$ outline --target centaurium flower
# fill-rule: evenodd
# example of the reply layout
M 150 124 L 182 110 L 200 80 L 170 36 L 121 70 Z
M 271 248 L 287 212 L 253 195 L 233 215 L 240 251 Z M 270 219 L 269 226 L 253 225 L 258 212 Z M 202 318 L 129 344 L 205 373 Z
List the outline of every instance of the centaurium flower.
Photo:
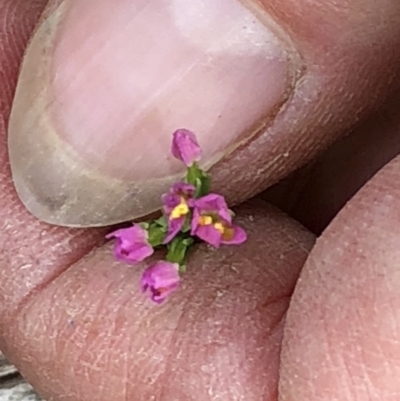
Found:
M 232 224 L 232 217 L 225 200 L 223 196 L 211 193 L 200 198 L 194 201 L 194 209 L 191 227 L 191 235 L 194 235 L 217 248 L 222 244 L 240 244 L 246 241 L 247 235 L 245 231 L 240 227 Z
M 171 152 L 173 156 L 184 163 L 188 167 L 192 166 L 194 162 L 199 161 L 202 153 L 201 149 L 193 132 L 185 129 L 180 129 L 174 132 L 173 137 Z
M 182 181 L 175 183 L 168 192 L 161 197 L 162 202 L 163 214 L 160 218 L 127 228 L 117 230 L 107 235 L 107 238 L 116 238 L 114 253 L 117 259 L 133 264 L 144 260 L 154 252 L 153 248 L 157 249 L 163 247 L 166 251 L 165 259 L 152 264 L 143 273 L 141 279 L 141 288 L 143 292 L 147 293 L 152 301 L 159 304 L 164 302 L 179 286 L 180 274 L 186 271 L 189 252 L 194 242 L 195 237 L 217 248 L 222 244 L 240 244 L 246 241 L 248 235 L 242 228 L 233 224 L 232 219 L 233 214 L 229 209 L 223 196 L 210 192 L 211 180 L 209 174 L 202 170 L 197 163 L 200 159 L 202 151 L 193 132 L 185 129 L 179 129 L 173 135 L 171 152 L 173 156 L 184 163 L 187 167 L 187 171 Z
M 106 238 L 114 238 L 117 240 L 114 247 L 114 254 L 116 259 L 132 264 L 134 264 L 142 261 L 152 254 L 154 251 L 152 247 L 148 242 L 148 232 L 139 225 L 134 225 L 130 227 L 117 230 L 107 235 Z
M 168 193 L 162 196 L 163 210 L 167 220 L 168 226 L 168 231 L 163 244 L 170 242 L 181 230 L 185 222 L 187 216 L 190 212 L 190 206 L 195 190 L 195 186 L 183 182 L 179 182 L 174 184 Z
M 163 303 L 167 297 L 178 288 L 180 279 L 179 272 L 179 265 L 176 263 L 172 263 L 165 261 L 158 261 L 158 262 L 148 267 L 144 272 L 141 279 L 141 288 L 143 292 L 148 292 L 152 301 L 156 303 Z

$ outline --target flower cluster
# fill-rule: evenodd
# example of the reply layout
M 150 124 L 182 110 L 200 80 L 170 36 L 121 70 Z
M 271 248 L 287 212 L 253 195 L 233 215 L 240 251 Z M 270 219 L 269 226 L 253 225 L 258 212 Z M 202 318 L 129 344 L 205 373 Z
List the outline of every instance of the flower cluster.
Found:
M 183 180 L 174 184 L 167 193 L 161 196 L 163 215 L 156 220 L 132 225 L 130 227 L 117 230 L 106 236 L 116 240 L 114 254 L 117 259 L 132 264 L 139 263 L 154 253 L 154 249 L 163 247 L 167 250 L 165 260 L 160 261 L 148 267 L 142 275 L 141 284 L 142 291 L 148 293 L 154 302 L 161 303 L 174 291 L 179 287 L 180 275 L 185 271 L 188 252 L 195 242 L 203 241 L 217 248 L 222 244 L 240 244 L 247 240 L 246 231 L 232 223 L 234 213 L 229 209 L 223 196 L 210 192 L 211 177 L 199 167 L 198 162 L 201 157 L 201 149 L 193 132 L 183 129 L 178 129 L 173 135 L 171 154 L 184 163 L 188 169 Z

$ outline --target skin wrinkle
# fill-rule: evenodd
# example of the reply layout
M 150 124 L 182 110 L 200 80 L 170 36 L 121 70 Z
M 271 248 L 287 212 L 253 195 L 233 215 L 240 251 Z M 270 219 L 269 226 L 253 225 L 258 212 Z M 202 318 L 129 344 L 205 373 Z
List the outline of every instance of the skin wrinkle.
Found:
M 25 292 L 25 294 L 16 301 L 14 297 L 13 301 L 13 309 L 9 308 L 7 312 L 11 317 L 23 310 L 25 305 L 29 304 L 31 299 L 37 294 L 44 290 L 47 286 L 59 276 L 63 274 L 68 268 L 83 257 L 87 253 L 88 253 L 99 245 L 93 245 L 83 250 L 83 253 L 79 252 L 73 260 L 69 260 L 69 263 L 61 268 L 54 270 L 52 274 L 47 274 L 43 279 L 39 280 L 34 279 L 30 286 Z M 15 280 L 19 281 L 26 276 L 22 271 L 26 265 L 25 264 L 14 270 L 13 275 L 7 278 L 10 282 Z M 35 266 L 42 265 L 42 267 L 52 267 L 50 263 L 46 266 L 41 261 L 40 255 L 29 261 L 27 266 L 31 269 Z M 73 245 L 71 248 L 67 242 L 65 249 L 68 255 L 74 252 L 74 248 L 78 251 L 80 251 L 80 246 L 76 248 Z M 76 238 L 79 243 L 81 239 L 86 241 L 85 242 L 91 239 L 88 235 L 81 235 L 81 238 Z M 57 252 L 63 251 L 60 248 L 61 241 L 57 245 Z M 12 264 L 16 264 L 16 260 L 12 260 Z M 28 284 L 30 281 L 26 281 L 22 284 Z M 7 249 L 6 255 L 9 251 Z M 94 237 L 97 238 L 98 234 Z M 18 250 L 21 250 L 20 246 Z
M 76 360 L 79 361 L 83 353 L 92 348 L 91 346 L 97 343 L 101 343 L 101 337 L 104 336 L 109 338 L 113 338 L 116 334 L 121 332 L 121 328 L 118 326 L 117 321 L 119 317 L 119 311 L 123 311 L 126 302 L 119 305 L 117 304 L 110 310 L 109 308 L 109 314 L 113 317 L 108 327 L 107 326 L 107 331 L 99 332 L 97 336 L 87 337 L 90 341 L 85 341 L 85 346 L 81 348 L 81 354 L 78 354 Z M 101 315 L 101 311 L 106 307 L 108 303 L 106 297 L 99 303 L 94 312 L 94 315 Z M 109 286 L 105 288 L 105 294 L 111 293 L 112 282 Z M 95 368 L 97 371 L 96 364 L 96 360 L 87 367 L 89 368 Z M 94 352 L 97 356 L 97 361 L 102 357 L 101 352 Z M 145 319 L 145 316 L 142 318 Z M 103 352 L 107 350 L 103 350 Z
M 123 365 L 122 374 L 123 379 L 122 382 L 123 390 L 123 394 L 122 396 L 124 401 L 128 401 L 132 399 L 132 397 L 129 392 L 129 385 L 128 387 L 129 379 L 129 360 L 128 355 L 126 352 L 124 355 L 124 361 Z
M 342 391 L 341 396 L 345 394 L 345 398 L 349 401 L 356 399 L 357 395 L 357 388 L 356 381 L 353 377 L 352 372 L 348 365 L 349 364 L 348 359 L 338 357 L 339 362 L 335 364 L 339 367 L 335 369 L 347 374 L 346 381 L 346 385 L 342 386 Z M 335 355 L 334 353 L 328 354 L 329 355 Z M 329 334 L 327 331 L 327 339 Z M 335 394 L 332 395 L 335 397 Z
M 363 380 L 364 388 L 366 393 L 370 399 L 372 399 L 378 395 L 374 389 L 372 378 L 370 376 L 369 371 L 367 367 L 369 363 L 366 363 L 365 353 L 369 352 L 366 350 L 360 349 L 359 352 L 361 361 L 362 361 L 361 367 Z M 374 393 L 374 397 L 372 396 Z
M 92 343 L 93 341 L 93 344 L 96 340 L 97 339 L 93 339 Z M 115 361 L 110 361 L 111 363 L 115 363 Z M 99 305 L 99 311 L 101 309 Z M 144 319 L 146 318 L 144 317 L 143 317 Z M 105 351 L 105 350 L 104 349 L 104 351 Z
M 177 323 L 173 330 L 173 334 L 171 340 L 171 345 L 170 350 L 166 358 L 167 362 L 166 362 L 164 370 L 158 378 L 162 381 L 164 377 L 164 382 L 168 383 L 168 380 L 171 373 L 171 365 L 173 358 L 173 345 L 176 344 L 178 336 L 180 335 L 180 327 L 182 327 L 182 317 L 186 309 L 187 312 L 187 308 L 191 306 L 190 302 L 184 304 L 181 309 L 181 312 L 178 319 L 177 318 Z M 160 401 L 164 401 L 165 387 L 162 387 L 160 395 Z M 133 393 L 134 386 L 131 386 L 132 390 L 131 393 Z
M 269 330 L 265 338 L 266 342 L 270 338 L 274 336 L 277 332 L 283 330 L 287 309 L 287 305 L 289 305 L 291 297 L 283 297 L 279 300 L 283 305 L 281 306 L 285 305 L 285 310 L 283 311 L 282 312 L 280 316 L 279 315 L 271 322 Z M 263 305 L 263 308 L 269 308 L 274 305 L 270 303 L 267 305 Z
M 283 234 L 284 234 L 289 241 L 287 242 L 292 243 L 294 243 L 293 242 L 300 247 L 304 251 L 305 255 L 308 255 L 309 251 L 304 244 L 300 243 L 300 241 L 296 238 L 293 237 L 291 233 L 285 230 L 285 228 L 283 228 L 279 231 Z

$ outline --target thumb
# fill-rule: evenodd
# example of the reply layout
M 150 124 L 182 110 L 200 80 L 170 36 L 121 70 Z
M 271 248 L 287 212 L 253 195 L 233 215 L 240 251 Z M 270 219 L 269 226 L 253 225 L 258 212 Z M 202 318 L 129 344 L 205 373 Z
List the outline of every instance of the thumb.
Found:
M 400 4 L 387 0 L 378 3 L 373 0 L 337 1 L 335 9 L 329 1 L 270 0 L 243 2 L 236 0 L 196 0 L 189 3 L 183 0 L 85 0 L 51 1 L 26 53 L 11 117 L 9 133 L 9 148 L 14 181 L 20 197 L 29 210 L 41 219 L 51 223 L 76 226 L 105 225 L 145 215 L 158 208 L 159 196 L 180 173 L 179 166 L 167 155 L 171 134 L 175 129 L 184 127 L 195 131 L 204 150 L 204 165 L 213 169 L 216 185 L 233 203 L 249 197 L 307 161 L 331 143 L 337 136 L 383 101 L 391 90 L 396 89 L 400 55 L 395 50 L 400 42 Z

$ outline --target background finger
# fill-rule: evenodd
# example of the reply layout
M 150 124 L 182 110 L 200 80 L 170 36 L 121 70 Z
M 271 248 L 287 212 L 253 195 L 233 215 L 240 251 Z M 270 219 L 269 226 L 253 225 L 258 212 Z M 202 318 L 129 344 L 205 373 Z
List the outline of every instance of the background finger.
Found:
M 396 158 L 381 171 L 355 196 L 333 221 L 318 241 L 306 264 L 292 300 L 286 323 L 282 360 L 280 391 L 280 400 L 369 400 L 396 400 L 400 391 L 398 378 L 400 373 L 400 346 L 398 329 L 400 322 L 398 285 L 400 279 L 398 266 L 400 261 L 398 228 L 400 216 L 399 203 L 400 188 L 399 183 L 400 159 Z

